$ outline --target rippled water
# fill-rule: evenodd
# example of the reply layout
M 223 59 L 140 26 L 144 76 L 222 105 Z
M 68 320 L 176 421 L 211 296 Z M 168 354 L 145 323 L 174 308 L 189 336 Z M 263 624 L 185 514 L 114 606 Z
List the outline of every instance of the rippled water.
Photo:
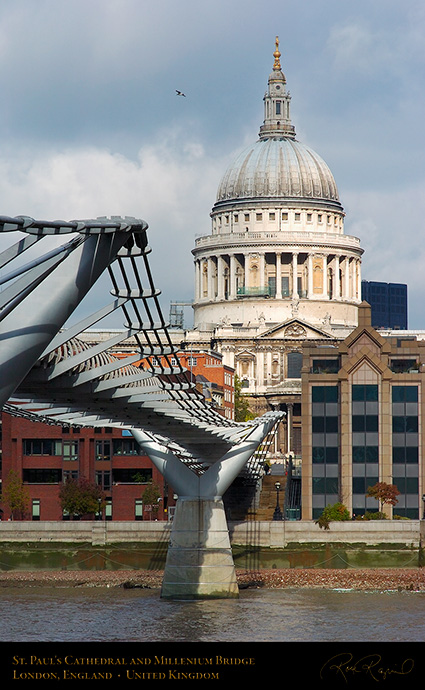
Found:
M 19 642 L 36 641 L 55 641 L 142 642 L 146 641 L 207 642 L 291 642 L 361 641 L 366 639 L 378 641 L 425 641 L 425 593 L 415 592 L 373 593 L 345 591 L 299 590 L 242 590 L 239 599 L 189 602 L 169 602 L 160 599 L 158 590 L 91 589 L 90 590 L 37 588 L 22 590 L 8 588 L 0 590 L 0 639 Z

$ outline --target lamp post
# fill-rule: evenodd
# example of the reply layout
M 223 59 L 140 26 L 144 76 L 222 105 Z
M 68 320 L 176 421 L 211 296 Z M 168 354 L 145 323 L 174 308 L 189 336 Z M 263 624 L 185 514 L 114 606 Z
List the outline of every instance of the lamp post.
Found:
M 275 484 L 276 494 L 276 505 L 273 516 L 273 520 L 275 521 L 282 520 L 282 514 L 279 503 L 279 493 L 281 488 L 281 484 L 277 481 Z
M 101 520 L 102 520 L 102 510 L 101 512 L 102 499 L 100 498 L 98 498 L 98 519 Z
M 423 513 L 422 519 L 424 519 L 425 521 L 425 494 L 423 494 L 422 496 L 423 506 L 424 504 Z

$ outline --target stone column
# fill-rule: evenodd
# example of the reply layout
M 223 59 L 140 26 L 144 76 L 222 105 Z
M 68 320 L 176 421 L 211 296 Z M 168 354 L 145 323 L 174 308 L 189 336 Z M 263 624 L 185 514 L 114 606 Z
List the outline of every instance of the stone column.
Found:
M 213 279 L 214 265 L 212 257 L 208 257 L 208 298 L 209 300 L 213 300 L 215 296 L 214 291 Z
M 308 258 L 308 298 L 310 299 L 312 298 L 314 293 L 313 290 L 313 255 L 309 253 Z
M 292 256 L 292 299 L 298 299 L 299 295 L 298 294 L 298 253 L 294 252 Z
M 225 263 L 222 256 L 217 256 L 217 293 L 218 299 L 224 299 L 224 273 Z
M 257 385 L 261 387 L 262 386 L 264 385 L 264 353 L 262 350 L 257 352 L 257 358 L 256 377 Z
M 357 294 L 357 298 L 360 302 L 361 298 L 361 272 L 360 265 L 361 267 L 360 261 L 361 260 L 357 259 L 356 264 L 356 278 Z
M 344 298 L 347 300 L 351 299 L 350 298 L 350 260 L 348 256 L 345 259 L 345 263 L 344 284 L 345 288 L 344 289 Z
M 259 255 L 259 283 L 258 288 L 262 288 L 266 286 L 265 273 L 265 255 L 262 251 Z
M 276 299 L 282 299 L 282 273 L 281 269 L 282 265 L 281 260 L 281 253 L 279 252 L 277 253 L 276 254 L 276 296 L 275 294 Z
M 328 272 L 327 259 L 327 255 L 324 255 L 323 258 L 323 286 L 322 284 L 323 290 L 323 298 L 326 299 L 328 298 Z
M 334 291 L 333 289 L 334 298 L 339 300 L 341 296 L 340 291 L 340 259 L 339 255 L 335 255 L 334 264 Z
M 199 300 L 201 295 L 200 278 L 200 264 L 198 259 L 196 259 L 195 262 L 195 301 Z
M 233 253 L 230 256 L 230 274 L 229 297 L 233 300 L 236 296 L 236 259 Z

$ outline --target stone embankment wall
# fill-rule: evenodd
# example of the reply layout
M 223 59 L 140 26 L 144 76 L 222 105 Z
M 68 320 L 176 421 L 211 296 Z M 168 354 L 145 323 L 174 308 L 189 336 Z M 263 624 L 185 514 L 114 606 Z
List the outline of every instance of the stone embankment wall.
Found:
M 425 546 L 425 521 L 413 520 L 350 522 L 331 522 L 329 530 L 320 529 L 313 521 L 299 521 L 229 522 L 229 532 L 232 545 L 282 549 L 291 544 L 306 544 L 347 543 L 374 546 L 381 544 L 399 544 L 411 548 L 419 548 Z M 82 543 L 96 546 L 120 543 L 154 543 L 167 542 L 170 535 L 172 522 L 112 522 L 90 521 L 68 522 L 9 522 L 1 521 L 0 526 L 0 542 L 41 543 Z

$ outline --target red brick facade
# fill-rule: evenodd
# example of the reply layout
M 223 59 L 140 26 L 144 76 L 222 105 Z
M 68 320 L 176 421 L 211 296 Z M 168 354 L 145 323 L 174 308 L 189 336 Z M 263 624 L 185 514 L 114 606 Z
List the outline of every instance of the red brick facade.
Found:
M 2 481 L 6 483 L 9 470 L 15 470 L 21 478 L 30 495 L 29 512 L 25 519 L 54 520 L 68 519 L 62 513 L 59 498 L 60 489 L 67 476 L 83 477 L 102 486 L 107 498 L 107 506 L 101 518 L 125 521 L 139 519 L 168 519 L 168 510 L 173 503 L 172 490 L 165 486 L 163 478 L 146 455 L 141 454 L 131 435 L 119 429 L 109 428 L 100 429 L 64 427 L 36 422 L 2 413 Z M 150 480 L 161 489 L 161 498 L 158 511 L 155 516 L 142 506 L 143 494 Z M 3 520 L 10 518 L 7 504 L 2 504 Z

